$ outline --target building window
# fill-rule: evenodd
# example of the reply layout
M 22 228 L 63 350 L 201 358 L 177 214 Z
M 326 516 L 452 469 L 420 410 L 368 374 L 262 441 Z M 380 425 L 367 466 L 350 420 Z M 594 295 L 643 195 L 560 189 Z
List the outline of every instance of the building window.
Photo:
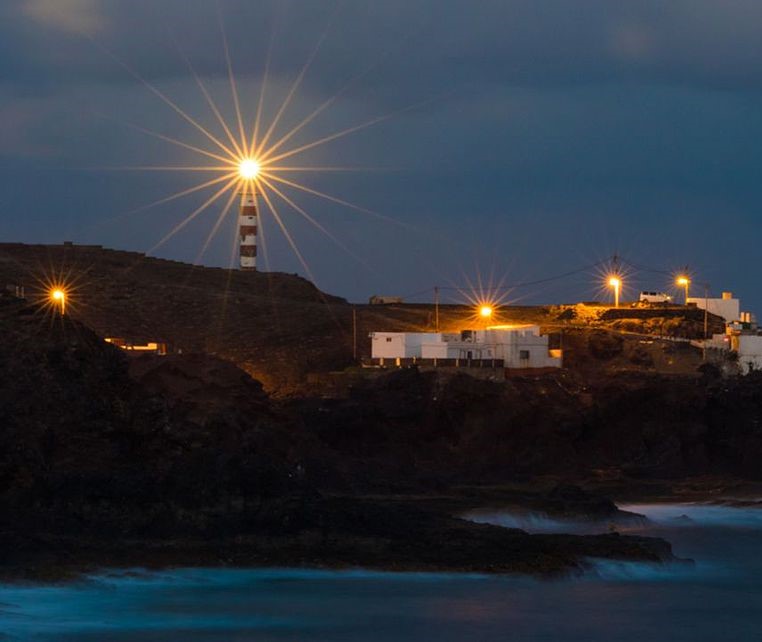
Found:
M 387 337 L 386 340 L 386 342 L 392 342 L 392 338 L 391 337 Z
M 528 350 L 520 350 L 519 353 L 519 358 L 522 360 L 529 360 L 530 356 L 530 351 Z

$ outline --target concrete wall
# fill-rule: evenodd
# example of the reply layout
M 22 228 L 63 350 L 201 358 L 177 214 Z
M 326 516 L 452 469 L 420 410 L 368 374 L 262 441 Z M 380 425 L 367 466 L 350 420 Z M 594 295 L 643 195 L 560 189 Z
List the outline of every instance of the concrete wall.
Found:
M 560 351 L 549 351 L 549 337 L 540 335 L 539 326 L 529 326 L 507 327 L 501 328 L 494 328 L 473 331 L 470 335 L 464 335 L 449 333 L 372 333 L 372 359 L 401 359 L 410 358 L 462 360 L 501 360 L 506 368 L 538 368 L 561 367 L 562 363 Z
M 457 341 L 428 343 L 423 345 L 422 354 L 423 358 L 469 359 L 495 359 L 497 353 L 496 346 L 473 342 L 465 342 Z
M 726 322 L 737 321 L 740 317 L 740 300 L 735 298 L 723 299 L 725 298 L 715 298 L 691 297 L 687 299 L 689 304 L 694 304 L 701 309 L 706 309 L 711 313 L 724 318 Z
M 435 341 L 442 336 L 437 333 L 412 333 L 390 332 L 375 332 L 371 334 L 371 350 L 372 358 L 419 358 L 423 356 L 421 348 L 423 343 Z
M 706 342 L 706 348 L 711 351 L 715 351 L 717 355 L 726 355 L 731 351 L 735 351 L 738 356 L 738 368 L 741 374 L 747 374 L 753 370 L 762 369 L 762 336 L 750 334 L 749 335 L 739 334 L 715 334 L 711 340 Z
M 742 374 L 747 374 L 753 370 L 758 370 L 762 369 L 762 336 L 754 335 L 739 335 L 731 337 L 731 343 L 738 354 L 738 364 Z

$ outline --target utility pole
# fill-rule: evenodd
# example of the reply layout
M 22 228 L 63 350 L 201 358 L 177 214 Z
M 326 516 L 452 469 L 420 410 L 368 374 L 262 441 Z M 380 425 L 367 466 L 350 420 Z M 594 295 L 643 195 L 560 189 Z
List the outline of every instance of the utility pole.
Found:
M 353 360 L 357 363 L 357 310 L 355 305 L 352 309 L 353 315 Z
M 440 327 L 439 320 L 439 287 L 435 285 L 434 289 L 435 309 L 435 331 L 438 332 Z
M 702 361 L 706 363 L 706 358 L 707 352 L 706 343 L 708 340 L 708 303 L 709 285 L 707 282 L 705 285 L 705 296 L 704 319 L 704 340 L 702 346 Z

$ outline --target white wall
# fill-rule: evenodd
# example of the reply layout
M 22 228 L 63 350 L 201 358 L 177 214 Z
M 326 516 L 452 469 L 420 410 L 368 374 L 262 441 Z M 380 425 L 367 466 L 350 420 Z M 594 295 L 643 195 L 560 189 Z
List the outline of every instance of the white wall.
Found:
M 762 336 L 741 334 L 737 335 L 719 334 L 714 334 L 712 340 L 706 342 L 706 348 L 712 349 L 727 353 L 732 350 L 736 352 L 738 356 L 738 366 L 741 374 L 747 374 L 752 370 L 762 369 Z
M 497 354 L 496 346 L 475 342 L 463 342 L 459 340 L 455 341 L 424 344 L 422 351 L 423 358 L 471 359 L 502 359 Z
M 561 367 L 562 363 L 560 356 L 551 356 L 548 349 L 549 337 L 540 335 L 540 326 L 522 326 L 509 328 L 494 328 L 474 331 L 474 341 L 461 341 L 459 335 L 448 335 L 445 340 L 423 343 L 422 350 L 422 358 L 453 359 L 494 359 L 503 361 L 506 368 L 530 368 Z M 523 353 L 527 358 L 521 358 Z
M 371 334 L 371 354 L 373 358 L 387 358 L 391 359 L 405 357 L 405 347 L 404 333 L 391 333 L 375 332 Z
M 449 346 L 452 344 L 448 342 L 433 342 L 431 343 L 426 343 L 422 344 L 422 357 L 426 359 L 439 359 L 456 358 L 457 355 L 451 357 L 449 354 Z
M 552 356 L 548 350 L 549 340 L 548 336 L 541 336 L 539 326 L 523 326 L 514 328 L 495 328 L 475 331 L 473 341 L 462 341 L 459 334 L 449 333 L 421 333 L 377 332 L 371 333 L 372 357 L 378 359 L 401 359 L 405 358 L 482 360 L 491 359 L 503 360 L 505 367 L 514 368 L 531 368 L 562 367 L 561 358 Z
M 424 342 L 434 342 L 442 337 L 437 333 L 412 333 L 390 332 L 373 332 L 371 336 L 371 358 L 422 358 L 422 346 Z
M 729 299 L 695 297 L 691 297 L 687 299 L 689 304 L 694 304 L 701 309 L 706 309 L 711 313 L 721 317 L 727 322 L 737 321 L 740 317 L 740 300 L 735 298 Z
M 742 374 L 747 374 L 752 370 L 757 370 L 762 369 L 762 336 L 752 335 L 740 335 L 733 338 L 737 340 L 738 363 Z

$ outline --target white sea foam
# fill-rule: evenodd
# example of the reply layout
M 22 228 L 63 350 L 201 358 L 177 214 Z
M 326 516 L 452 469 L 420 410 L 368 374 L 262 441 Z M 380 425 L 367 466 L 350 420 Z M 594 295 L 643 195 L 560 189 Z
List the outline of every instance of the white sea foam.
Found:
M 716 504 L 698 503 L 656 504 L 643 504 L 621 505 L 620 509 L 646 515 L 651 521 L 659 525 L 669 527 L 694 527 L 698 526 L 737 527 L 762 530 L 762 508 L 750 506 L 739 507 Z
M 493 509 L 477 509 L 464 514 L 463 518 L 478 523 L 492 524 L 510 528 L 520 529 L 530 533 L 557 533 L 590 534 L 604 533 L 617 528 L 616 520 L 567 520 L 550 517 L 544 513 L 527 511 L 509 511 Z

